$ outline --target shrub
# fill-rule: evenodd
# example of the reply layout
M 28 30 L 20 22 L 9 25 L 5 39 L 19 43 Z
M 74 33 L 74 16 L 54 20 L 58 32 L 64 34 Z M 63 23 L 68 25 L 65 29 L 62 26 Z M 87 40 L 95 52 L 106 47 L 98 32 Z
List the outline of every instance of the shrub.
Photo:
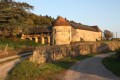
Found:
M 120 48 L 116 50 L 116 59 L 120 61 Z
M 102 61 L 103 65 L 109 70 L 113 72 L 111 73 L 113 73 L 120 77 L 120 61 L 116 61 L 116 59 L 115 61 L 116 55 L 114 54 L 109 57 L 104 58 Z

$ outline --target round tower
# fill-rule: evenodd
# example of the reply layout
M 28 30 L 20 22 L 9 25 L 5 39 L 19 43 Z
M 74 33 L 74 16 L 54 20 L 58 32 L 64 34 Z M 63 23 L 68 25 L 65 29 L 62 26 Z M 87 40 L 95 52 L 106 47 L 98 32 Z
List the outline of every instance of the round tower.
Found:
M 53 29 L 53 44 L 55 45 L 59 45 L 70 44 L 71 40 L 71 27 L 67 20 L 63 19 L 65 18 L 59 17 L 58 17 L 54 24 Z

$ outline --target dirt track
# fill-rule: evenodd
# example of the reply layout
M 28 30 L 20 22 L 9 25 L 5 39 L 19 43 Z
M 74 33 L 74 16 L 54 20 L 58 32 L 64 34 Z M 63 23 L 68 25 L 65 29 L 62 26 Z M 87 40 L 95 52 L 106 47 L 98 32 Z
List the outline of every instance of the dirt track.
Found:
M 1 64 L 0 65 L 0 80 L 5 80 L 5 78 L 10 70 L 14 67 L 15 67 L 15 65 L 24 60 L 29 56 L 24 57 L 19 59 L 18 59 L 8 62 Z M 5 58 L 1 59 L 0 58 L 0 62 L 5 61 L 9 59 L 15 58 L 18 57 L 18 56 L 12 56 L 10 57 Z M 25 54 L 19 55 L 19 56 L 23 56 L 28 55 L 33 53 L 27 53 Z
M 4 64 L 2 65 L 0 65 L 0 80 L 4 80 L 7 75 L 8 72 L 21 60 L 18 59 Z

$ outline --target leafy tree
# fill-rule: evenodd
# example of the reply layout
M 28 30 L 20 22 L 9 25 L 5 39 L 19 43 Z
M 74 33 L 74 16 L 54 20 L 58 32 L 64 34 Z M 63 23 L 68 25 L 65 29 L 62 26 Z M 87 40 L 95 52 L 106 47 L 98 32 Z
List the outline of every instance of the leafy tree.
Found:
M 2 2 L 12 2 L 14 0 L 0 0 Z
M 107 30 L 104 30 L 104 36 L 108 41 L 111 37 L 112 39 L 114 34 L 110 31 L 108 30 Z
M 14 2 L 11 1 L 13 0 L 3 0 L 5 1 L 1 1 L 0 4 L 0 28 L 3 33 L 2 36 L 2 38 L 3 40 L 6 35 L 7 34 L 7 35 L 10 34 L 13 36 L 17 35 L 19 33 L 20 29 L 25 28 L 29 27 L 28 26 L 25 22 L 27 21 L 25 20 L 29 18 L 27 18 L 29 15 L 29 10 L 33 9 L 33 6 L 30 5 L 26 3 Z M 4 34 L 5 32 L 6 34 Z M 12 29 L 14 30 L 11 30 Z
M 3 40 L 6 37 L 12 37 L 12 38 L 19 34 L 19 33 L 23 32 L 27 32 L 28 28 L 36 26 L 46 26 L 50 25 L 48 26 L 52 25 L 53 21 L 54 23 L 54 18 L 51 18 L 53 17 L 47 15 L 45 16 L 41 16 L 41 15 L 39 16 L 35 14 L 31 13 L 30 14 L 30 10 L 34 9 L 32 8 L 34 7 L 26 3 L 22 2 L 23 3 L 17 2 L 14 1 L 16 0 L 0 0 L 0 38 L 1 36 Z
M 48 16 L 43 16 L 39 15 L 41 16 L 36 16 L 36 19 L 34 19 L 35 25 L 40 26 L 47 26 L 52 25 L 53 21 L 54 21 L 54 19 Z

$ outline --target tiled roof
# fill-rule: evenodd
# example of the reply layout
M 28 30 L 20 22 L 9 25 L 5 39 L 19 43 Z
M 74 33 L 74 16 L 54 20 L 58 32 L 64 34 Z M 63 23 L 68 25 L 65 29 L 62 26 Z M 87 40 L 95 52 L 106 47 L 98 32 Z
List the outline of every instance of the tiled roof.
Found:
M 102 32 L 101 31 L 97 26 L 84 26 L 77 23 L 71 22 L 70 21 L 70 25 L 74 28 L 77 29 L 86 30 L 98 32 Z
M 99 32 L 102 32 L 99 28 L 98 26 L 89 26 L 95 29 Z
M 55 21 L 54 26 L 70 26 L 69 22 L 62 17 L 60 17 Z
M 53 32 L 49 29 L 47 28 L 49 27 L 33 27 L 29 29 L 30 32 L 28 33 L 32 33 L 30 34 L 35 33 L 37 34 L 38 33 L 47 33 L 45 32 L 49 33 L 47 32 Z

